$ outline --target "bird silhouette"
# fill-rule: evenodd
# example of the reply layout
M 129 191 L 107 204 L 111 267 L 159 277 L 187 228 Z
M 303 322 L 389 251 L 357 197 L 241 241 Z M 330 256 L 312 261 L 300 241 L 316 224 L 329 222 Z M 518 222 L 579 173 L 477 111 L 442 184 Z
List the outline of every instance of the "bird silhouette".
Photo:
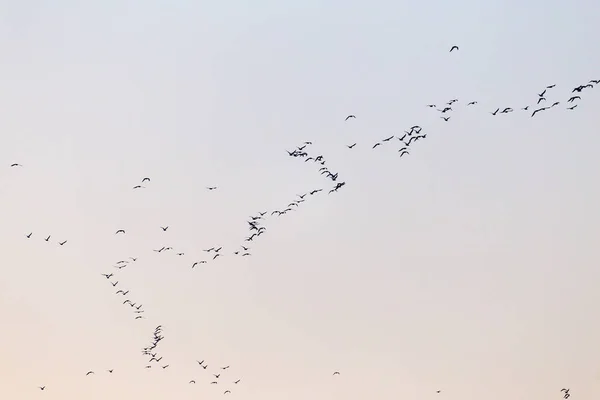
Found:
M 349 115 L 345 118 L 345 122 L 346 121 L 351 118 L 357 119 L 356 118 L 356 116 L 354 115 Z
M 351 145 L 347 145 L 348 148 L 351 149 L 355 147 L 357 143 L 355 143 Z
M 451 53 L 453 50 L 459 50 L 459 47 L 455 45 L 453 45 L 450 50 Z
M 118 230 L 114 233 L 117 234 L 121 233 L 125 234 L 125 230 L 121 229 Z

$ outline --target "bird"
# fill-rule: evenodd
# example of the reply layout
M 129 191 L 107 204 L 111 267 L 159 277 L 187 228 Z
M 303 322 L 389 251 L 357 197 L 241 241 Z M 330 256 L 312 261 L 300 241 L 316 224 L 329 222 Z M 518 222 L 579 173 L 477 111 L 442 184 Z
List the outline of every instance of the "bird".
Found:
M 190 382 L 189 380 L 189 384 L 195 384 L 196 383 L 195 380 L 191 380 Z
M 146 181 L 150 182 L 150 178 L 146 177 L 142 179 L 142 183 L 146 182 Z
M 231 391 L 229 390 L 227 390 L 223 393 L 226 394 L 231 393 Z
M 43 391 L 44 389 L 45 391 L 46 386 L 42 386 L 38 387 L 38 388 Z
M 57 243 L 60 245 L 61 246 L 62 246 L 68 242 L 66 240 L 62 242 Z
M 581 99 L 581 97 L 579 96 L 571 96 L 573 97 L 569 98 L 567 102 L 572 102 L 577 99 Z
M 438 390 L 435 392 L 439 394 L 441 391 L 442 390 Z
M 377 143 L 371 148 L 374 149 L 382 144 L 378 142 L 379 143 Z
M 114 370 L 113 369 L 109 369 L 110 370 L 106 370 L 108 371 L 106 372 L 113 373 Z
M 568 110 L 572 110 L 577 107 L 577 104 L 576 104 L 571 107 L 567 107 Z
M 121 229 L 118 230 L 114 233 L 117 234 L 121 233 L 125 234 L 125 230 Z
M 450 50 L 451 53 L 453 50 L 459 50 L 459 47 L 455 45 L 453 45 Z
M 345 118 L 345 122 L 346 121 L 351 118 L 357 119 L 356 118 L 356 116 L 354 115 L 349 115 Z
M 543 107 L 541 108 L 536 110 L 532 113 L 531 117 L 535 116 L 535 114 L 539 112 L 547 109 L 547 107 Z
M 112 272 L 111 274 L 101 274 L 104 276 L 108 279 L 109 279 L 113 276 Z
M 239 379 L 233 382 L 234 384 L 238 384 L 241 380 L 242 379 Z
M 545 95 L 545 94 L 547 90 L 548 89 L 544 89 L 544 91 L 540 94 L 537 95 L 541 98 Z
M 86 376 L 93 374 L 95 373 L 92 371 L 88 371 L 86 374 Z
M 348 148 L 351 149 L 355 147 L 357 143 L 355 143 L 351 145 L 347 145 Z
M 443 121 L 447 121 L 445 122 L 450 121 L 448 120 L 452 117 L 440 117 L 445 120 Z
M 9 166 L 13 167 L 22 167 L 22 165 L 17 163 L 14 163 Z
M 48 237 L 44 239 L 44 240 L 48 242 L 51 236 L 49 235 Z
M 471 101 L 473 102 L 469 102 L 467 105 L 467 106 L 472 105 L 474 105 L 478 103 L 477 101 Z
M 164 227 L 161 226 L 160 229 L 161 227 L 162 231 L 167 231 L 167 230 L 169 227 L 168 226 Z
M 333 374 L 333 376 L 338 375 L 339 375 L 341 374 L 337 371 L 336 370 Z
M 387 138 L 382 140 L 383 142 L 387 142 L 394 138 L 393 134 L 392 136 L 391 136 Z
M 553 84 L 548 86 L 547 85 L 546 89 L 550 89 L 555 87 L 557 85 Z
M 139 185 L 137 185 L 132 188 L 135 189 L 143 188 L 143 186 Z
M 32 234 L 33 233 L 28 233 L 30 234 L 26 235 L 27 238 L 31 238 Z
M 216 185 L 215 187 L 208 187 L 206 188 L 210 191 L 217 189 Z
M 230 366 L 226 366 L 224 367 L 220 368 L 223 370 L 224 370 L 228 369 Z
M 496 115 L 500 109 L 498 108 L 493 112 L 491 112 L 492 115 Z
M 216 377 L 214 378 L 217 378 L 217 380 L 220 376 L 220 374 L 214 374 L 212 375 Z
M 170 366 L 167 364 L 168 365 L 162 366 L 162 369 L 165 369 Z

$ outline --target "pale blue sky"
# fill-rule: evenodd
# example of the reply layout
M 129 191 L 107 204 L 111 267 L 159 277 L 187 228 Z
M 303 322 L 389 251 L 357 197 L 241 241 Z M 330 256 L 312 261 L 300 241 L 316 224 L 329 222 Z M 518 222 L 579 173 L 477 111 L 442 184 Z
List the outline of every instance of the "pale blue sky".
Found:
M 158 1 L 0 1 L 0 200 L 0 261 L 0 399 L 107 399 L 218 398 L 229 387 L 232 399 L 420 399 L 560 399 L 560 387 L 571 387 L 572 400 L 597 398 L 600 394 L 600 338 L 597 243 L 600 236 L 599 87 L 585 90 L 575 111 L 565 109 L 572 87 L 600 78 L 600 54 L 594 49 L 600 33 L 600 3 L 593 1 L 434 1 L 422 3 L 382 1 L 226 2 Z M 282 208 L 302 192 L 332 186 L 313 165 L 288 157 L 285 152 L 307 140 L 347 184 L 337 194 L 312 196 L 294 213 L 266 220 L 267 231 L 252 247 L 252 256 L 243 259 L 231 255 L 246 235 L 248 215 Z M 132 256 L 140 259 L 118 273 L 119 285 L 144 306 L 146 319 L 138 322 L 100 273 L 115 272 L 114 262 Z M 394 146 L 370 149 L 374 143 L 418 123 L 428 137 L 412 146 L 409 157 L 399 159 Z M 165 326 L 161 352 L 170 368 L 146 370 L 141 352 L 158 324 Z M 538 93 L 554 83 L 547 100 L 561 105 L 534 118 L 519 108 L 536 103 Z M 210 373 L 197 367 L 196 360 L 205 359 L 212 367 L 232 365 L 218 385 L 208 385 Z M 223 245 L 226 256 L 191 271 L 191 263 L 205 256 L 201 249 Z M 424 105 L 441 104 L 458 97 L 450 122 Z M 489 111 L 510 106 L 517 112 L 493 117 Z M 146 175 L 153 180 L 141 191 L 131 190 Z M 151 251 L 169 245 L 185 256 Z

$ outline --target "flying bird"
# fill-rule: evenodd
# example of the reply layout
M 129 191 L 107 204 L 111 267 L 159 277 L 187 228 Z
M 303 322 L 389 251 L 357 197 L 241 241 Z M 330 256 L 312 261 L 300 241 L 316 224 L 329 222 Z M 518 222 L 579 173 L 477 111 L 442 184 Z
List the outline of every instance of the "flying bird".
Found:
M 351 149 L 355 147 L 357 143 L 355 143 L 351 145 L 347 145 L 348 148 Z
M 337 371 L 336 370 L 333 374 L 333 376 L 338 375 L 339 375 L 341 374 Z
M 68 242 L 66 240 L 62 242 L 57 243 L 60 245 L 61 246 L 62 246 Z
M 150 178 L 146 177 L 142 179 L 142 183 L 144 183 L 146 181 L 150 182 Z
M 346 121 L 351 118 L 357 119 L 356 118 L 356 116 L 354 115 L 349 115 L 345 118 L 345 122 Z
M 118 230 L 114 233 L 117 234 L 121 233 L 125 234 L 125 230 L 119 229 L 121 230 Z
M 223 393 L 226 394 L 231 393 L 231 391 L 229 390 L 227 390 Z
M 30 234 L 26 235 L 27 238 L 31 238 L 32 234 L 31 232 Z
M 208 187 L 206 188 L 210 191 L 217 189 L 217 187 Z
M 233 382 L 234 384 L 238 384 L 241 380 L 242 379 L 239 379 Z
M 93 371 L 88 371 L 86 374 L 86 376 L 87 376 L 91 374 L 95 374 L 94 373 Z
M 17 163 L 14 163 L 9 166 L 13 167 L 22 167 L 22 165 Z
M 43 389 L 44 391 L 46 386 L 42 386 L 38 388 L 43 391 Z
M 162 231 L 167 231 L 167 230 L 169 227 L 168 226 L 164 227 L 161 226 L 160 229 L 161 227 Z
M 455 45 L 453 45 L 450 50 L 451 53 L 453 50 L 459 50 L 459 47 Z

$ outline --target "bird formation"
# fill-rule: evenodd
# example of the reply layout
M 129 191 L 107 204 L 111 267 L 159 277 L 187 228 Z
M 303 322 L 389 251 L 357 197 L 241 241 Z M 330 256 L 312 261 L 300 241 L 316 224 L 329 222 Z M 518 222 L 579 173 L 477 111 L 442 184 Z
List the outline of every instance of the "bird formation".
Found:
M 298 195 L 284 207 L 270 211 L 262 211 L 250 216 L 247 225 L 249 235 L 239 247 L 225 253 L 222 246 L 214 246 L 202 250 L 208 260 L 196 256 L 195 262 L 190 262 L 192 269 L 216 260 L 226 254 L 246 257 L 251 255 L 249 242 L 255 241 L 267 231 L 265 223 L 268 217 L 275 216 L 280 217 L 296 210 L 309 198 L 322 192 L 323 188 L 317 188 Z M 339 173 L 328 166 L 324 155 L 311 152 L 313 142 L 307 141 L 290 151 L 286 150 L 289 157 L 302 160 L 306 163 L 317 164 L 318 172 L 334 184 L 327 190 L 329 194 L 336 193 L 347 184 L 339 179 Z M 410 154 L 412 144 L 427 137 L 420 125 L 413 125 L 401 134 L 388 136 L 369 146 L 371 150 L 381 151 L 381 149 L 395 143 L 399 159 Z M 128 260 L 119 260 L 113 266 L 118 271 L 101 274 L 111 285 L 117 296 L 126 296 L 121 305 L 128 305 L 133 312 L 135 320 L 144 319 L 142 304 L 133 301 L 128 297 L 130 290 L 121 289 L 120 282 L 114 274 L 139 258 L 130 256 Z M 545 87 L 537 96 L 533 102 L 534 106 L 526 105 L 519 110 L 531 112 L 531 118 L 547 110 L 557 110 L 562 101 L 553 99 L 551 95 L 556 85 L 552 84 Z M 164 370 L 170 366 L 162 361 L 164 357 L 159 354 L 159 345 L 164 338 L 162 334 L 162 326 L 158 324 L 153 333 L 151 343 L 142 349 L 142 354 L 148 357 L 145 368 L 150 369 L 154 366 Z M 569 97 L 564 101 L 566 110 L 573 111 L 580 104 L 585 93 L 596 85 L 600 84 L 600 80 L 593 79 L 584 84 L 579 84 L 572 89 Z M 446 122 L 450 121 L 455 108 L 460 105 L 459 100 L 455 98 L 445 102 L 440 108 L 433 103 L 426 106 L 439 113 L 440 118 Z M 215 370 L 206 372 L 212 374 L 208 384 L 215 385 L 221 383 L 220 377 L 230 369 L 228 365 Z M 510 106 L 504 105 L 488 112 L 493 116 L 512 113 L 516 110 Z M 146 189 L 151 182 L 150 177 L 144 177 L 133 189 Z M 152 251 L 162 255 L 174 250 L 172 246 L 162 246 Z M 354 150 L 362 145 L 357 142 L 345 145 L 347 149 Z M 205 361 L 196 361 L 200 370 L 207 370 L 208 366 Z M 113 233 L 118 236 L 126 235 L 126 229 L 118 229 Z M 569 389 L 561 389 L 564 400 L 570 397 Z M 165 234 L 170 229 L 170 225 L 158 226 Z M 466 107 L 476 106 L 479 102 L 472 100 L 466 103 Z M 345 121 L 356 120 L 356 115 L 352 114 L 345 117 Z M 460 50 L 456 44 L 450 48 L 450 53 Z M 24 167 L 18 163 L 11 163 L 10 168 Z M 185 251 L 173 251 L 178 256 L 185 256 Z M 209 186 L 205 188 L 211 192 L 217 189 L 217 186 Z M 33 239 L 33 231 L 25 235 L 26 239 Z M 222 394 L 231 394 L 231 389 L 227 386 Z M 241 379 L 230 380 L 233 385 L 239 384 Z M 90 369 L 84 376 L 90 376 L 96 373 Z M 61 246 L 65 245 L 67 240 L 56 242 Z M 43 239 L 48 243 L 51 238 L 50 234 Z M 340 371 L 334 371 L 332 376 L 340 376 Z M 42 391 L 46 390 L 46 385 L 37 387 Z M 196 384 L 196 379 L 191 379 L 188 384 Z M 108 373 L 112 374 L 114 370 L 109 368 Z M 442 391 L 437 389 L 438 394 Z

